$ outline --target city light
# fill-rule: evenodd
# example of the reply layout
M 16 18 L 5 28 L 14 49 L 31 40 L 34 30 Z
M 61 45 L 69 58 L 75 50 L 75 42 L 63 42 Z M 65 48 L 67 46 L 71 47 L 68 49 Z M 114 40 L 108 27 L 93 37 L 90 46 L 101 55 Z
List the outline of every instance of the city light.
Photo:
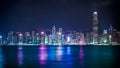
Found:
M 2 38 L 1 34 L 0 36 L 0 40 Z
M 93 16 L 92 31 L 90 32 L 84 33 L 80 31 L 73 31 L 75 30 L 68 32 L 69 31 L 65 31 L 61 28 L 56 28 L 55 24 L 51 29 L 49 34 L 48 32 L 47 34 L 47 31 L 41 31 L 40 33 L 35 31 L 29 32 L 16 32 L 10 31 L 7 36 L 7 38 L 3 38 L 0 34 L 0 45 L 5 45 L 3 44 L 12 45 L 100 45 L 104 44 L 107 45 L 111 44 L 116 45 L 114 44 L 119 45 L 120 43 L 119 41 L 120 37 L 118 37 L 120 34 L 120 32 L 115 29 L 114 30 L 111 24 L 110 27 L 106 29 L 103 29 L 103 33 L 99 33 L 99 28 L 102 28 L 98 26 L 99 22 L 98 16 L 98 12 L 93 12 Z
M 43 33 L 45 32 L 41 32 L 41 35 L 45 34 Z

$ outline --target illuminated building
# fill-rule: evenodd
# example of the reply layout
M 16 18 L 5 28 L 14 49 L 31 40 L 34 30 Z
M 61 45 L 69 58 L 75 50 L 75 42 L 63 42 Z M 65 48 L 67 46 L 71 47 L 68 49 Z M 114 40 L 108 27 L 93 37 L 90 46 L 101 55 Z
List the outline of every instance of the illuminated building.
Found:
M 80 33 L 79 45 L 85 45 L 85 42 L 84 33 Z
M 14 34 L 13 37 L 13 43 L 16 44 L 17 44 L 18 40 L 18 36 L 15 32 Z
M 100 44 L 106 45 L 109 44 L 109 40 L 108 31 L 106 30 L 104 30 L 102 35 L 100 39 Z
M 31 41 L 31 39 L 30 32 L 25 32 L 25 44 L 29 44 Z
M 2 44 L 2 36 L 0 34 L 0 44 Z
M 112 34 L 112 45 L 116 45 L 117 43 L 117 30 L 115 29 L 113 29 Z
M 54 46 L 57 42 L 56 30 L 56 28 L 57 27 L 53 26 L 52 31 L 52 43 Z
M 40 37 L 39 33 L 36 33 L 36 44 L 40 44 Z
M 45 32 L 42 31 L 41 34 L 40 38 L 41 36 L 41 44 L 44 45 L 45 43 Z
M 98 44 L 98 13 L 97 12 L 93 12 L 93 44 Z
M 13 45 L 13 32 L 11 30 L 8 34 L 7 41 L 7 43 L 11 45 L 12 43 Z
M 35 44 L 35 31 L 32 31 L 32 43 Z
M 48 44 L 51 45 L 52 45 L 52 35 L 48 35 Z
M 68 44 L 69 45 L 71 41 L 71 38 L 69 33 L 66 38 L 66 44 Z
M 71 30 L 69 31 L 64 32 L 63 33 L 62 28 L 55 29 L 57 28 L 54 25 L 51 30 L 41 31 L 41 33 L 35 33 L 35 31 L 30 32 L 32 33 L 28 32 L 25 32 L 24 36 L 21 32 L 15 32 L 15 35 L 12 31 L 8 33 L 7 40 L 3 40 L 2 36 L 0 36 L 0 45 L 2 42 L 6 42 L 3 44 L 11 44 L 9 45 L 13 44 L 11 45 L 21 44 L 25 45 L 27 44 L 38 45 L 42 44 L 40 45 L 87 45 L 85 44 L 92 45 L 97 45 L 106 44 L 104 45 L 108 44 L 115 45 L 119 43 L 120 43 L 120 32 L 118 32 L 115 28 L 114 30 L 111 24 L 108 29 L 103 31 L 103 33 L 99 34 L 97 33 L 99 33 L 98 28 L 98 14 L 97 12 L 93 12 L 93 21 L 92 32 L 89 32 L 85 34 L 85 33 L 80 32 L 76 30 L 72 31 Z M 84 36 L 85 35 L 87 36 Z
M 112 44 L 112 34 L 113 28 L 111 24 L 110 23 L 109 30 L 109 44 Z
M 117 35 L 117 43 L 120 44 L 120 32 L 118 30 Z
M 64 35 L 62 35 L 62 45 L 66 44 L 65 43 Z
M 86 44 L 93 44 L 93 34 L 94 33 L 90 32 L 86 34 Z
M 45 45 L 48 45 L 48 37 L 45 33 Z
M 57 44 L 60 45 L 62 44 L 62 28 L 59 28 L 59 31 L 57 33 Z
M 23 34 L 21 33 L 20 32 L 18 40 L 18 44 L 23 44 L 24 38 L 23 39 Z

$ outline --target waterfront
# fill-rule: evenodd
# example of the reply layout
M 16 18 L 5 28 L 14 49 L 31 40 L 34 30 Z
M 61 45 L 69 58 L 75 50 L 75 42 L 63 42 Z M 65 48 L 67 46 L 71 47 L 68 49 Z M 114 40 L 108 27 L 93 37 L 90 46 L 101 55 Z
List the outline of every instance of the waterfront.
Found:
M 51 45 L 47 46 L 44 45 L 40 46 L 0 46 L 0 68 L 118 68 L 120 61 L 120 56 L 119 54 L 120 50 L 120 46 L 89 46 L 91 45 L 81 46 L 76 45 L 70 46 L 69 45 L 55 46 Z

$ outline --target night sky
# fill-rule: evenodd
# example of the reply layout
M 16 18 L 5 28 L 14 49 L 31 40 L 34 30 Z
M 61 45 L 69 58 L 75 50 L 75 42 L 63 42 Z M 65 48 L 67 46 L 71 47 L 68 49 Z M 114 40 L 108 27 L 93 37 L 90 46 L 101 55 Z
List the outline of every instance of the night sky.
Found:
M 105 29 L 107 28 L 110 23 L 115 27 L 115 28 L 120 29 L 119 25 L 120 19 L 119 21 L 120 15 L 119 11 L 120 7 L 120 2 L 116 0 L 0 0 L 0 32 L 7 32 L 11 30 L 16 31 L 27 31 L 38 30 L 36 31 L 43 29 L 51 29 L 54 24 L 57 28 L 61 27 L 66 30 L 79 30 L 83 32 L 93 31 L 92 30 L 92 14 L 95 10 L 96 11 L 98 12 L 99 24 L 100 30 Z

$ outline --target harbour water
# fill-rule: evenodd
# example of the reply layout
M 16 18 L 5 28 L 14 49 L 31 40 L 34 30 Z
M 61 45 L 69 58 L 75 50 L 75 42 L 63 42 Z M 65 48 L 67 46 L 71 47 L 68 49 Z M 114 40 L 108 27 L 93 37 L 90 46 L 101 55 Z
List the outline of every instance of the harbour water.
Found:
M 3 45 L 5 46 L 0 46 L 0 68 L 119 68 L 120 66 L 120 46 L 104 46 L 100 45 L 98 46 L 86 45 L 82 46 L 74 45 L 71 46 L 67 45 L 63 45 L 55 46 L 51 45 L 47 46 L 48 45 L 34 46 L 35 45 L 29 46 L 11 46 Z

